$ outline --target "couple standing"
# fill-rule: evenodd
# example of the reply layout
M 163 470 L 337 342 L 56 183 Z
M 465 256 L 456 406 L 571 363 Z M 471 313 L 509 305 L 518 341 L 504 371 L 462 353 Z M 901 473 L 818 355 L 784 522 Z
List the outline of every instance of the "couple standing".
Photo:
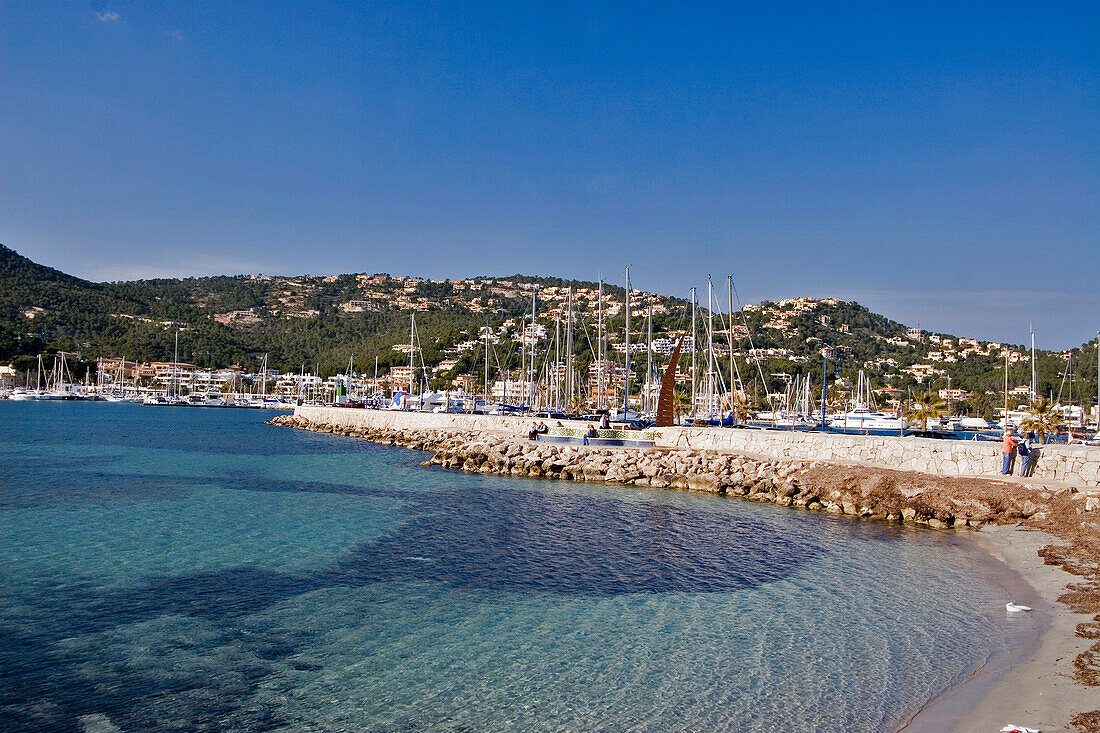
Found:
M 1015 437 L 1013 428 L 1007 428 L 1004 435 L 1002 453 L 1002 467 L 1001 474 L 1006 475 L 1012 475 L 1017 454 L 1023 458 L 1020 474 L 1023 477 L 1029 477 L 1033 474 L 1036 460 L 1035 433 L 1030 431 L 1022 442 Z

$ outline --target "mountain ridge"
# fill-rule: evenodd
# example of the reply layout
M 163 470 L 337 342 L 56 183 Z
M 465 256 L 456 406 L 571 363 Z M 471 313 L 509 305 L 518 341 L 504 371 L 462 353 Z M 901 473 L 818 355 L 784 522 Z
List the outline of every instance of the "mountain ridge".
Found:
M 35 262 L 0 244 L 0 360 L 11 360 L 23 367 L 39 352 L 58 350 L 80 352 L 85 359 L 118 355 L 148 361 L 170 359 L 175 331 L 180 328 L 181 360 L 212 366 L 244 365 L 253 369 L 265 353 L 279 370 L 314 369 L 331 375 L 350 361 L 373 365 L 376 356 L 381 368 L 408 362 L 398 348 L 409 340 L 410 313 L 415 313 L 427 366 L 453 361 L 450 374 L 478 373 L 484 365 L 479 336 L 484 325 L 494 328 L 499 374 L 518 363 L 520 321 L 529 320 L 532 290 L 539 288 L 539 325 L 548 329 L 540 348 L 545 353 L 554 337 L 554 317 L 563 314 L 570 280 L 549 276 L 484 276 L 445 280 L 363 273 L 328 275 L 224 275 L 95 283 Z M 821 373 L 823 353 L 847 378 L 864 368 L 877 384 L 912 390 L 952 379 L 953 387 L 984 392 L 1003 390 L 1003 351 L 1014 364 L 1027 358 L 1021 347 L 944 334 L 922 333 L 916 340 L 912 329 L 855 303 L 836 299 L 796 298 L 745 306 L 732 325 L 734 359 L 744 374 L 764 372 L 751 362 L 766 364 L 768 373 L 795 376 Z M 632 289 L 632 310 L 639 315 L 652 308 L 654 336 L 665 337 L 690 330 L 689 300 Z M 1085 395 L 1081 348 L 1058 352 L 1037 352 L 1040 392 L 1064 389 L 1065 354 L 1072 358 L 1070 389 Z M 592 360 L 591 340 L 598 301 L 595 282 L 573 281 L 575 312 L 581 322 L 577 357 L 582 365 Z M 622 345 L 624 287 L 605 283 L 603 299 L 609 346 Z M 717 309 L 715 338 L 728 360 L 731 326 Z M 631 320 L 632 341 L 637 344 L 646 325 L 641 314 Z M 1030 366 L 1019 364 L 1009 382 L 1030 381 Z M 768 391 L 783 385 L 766 378 Z

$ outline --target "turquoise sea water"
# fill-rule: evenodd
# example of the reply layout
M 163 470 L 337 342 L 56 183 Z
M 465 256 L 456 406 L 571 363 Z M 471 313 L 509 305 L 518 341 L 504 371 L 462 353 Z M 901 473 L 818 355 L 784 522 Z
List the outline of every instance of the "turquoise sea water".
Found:
M 0 731 L 226 730 L 469 731 L 586 730 L 887 731 L 1006 649 L 1005 640 L 1034 632 L 1029 619 L 1005 616 L 997 568 L 968 543 L 941 534 L 681 492 L 471 475 L 418 466 L 424 454 L 264 425 L 271 412 L 102 404 L 0 402 Z

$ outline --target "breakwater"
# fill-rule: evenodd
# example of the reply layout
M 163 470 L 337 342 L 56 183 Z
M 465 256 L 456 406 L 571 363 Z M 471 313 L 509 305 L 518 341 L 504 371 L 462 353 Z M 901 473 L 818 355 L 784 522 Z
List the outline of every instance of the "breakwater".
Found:
M 1036 518 L 1064 505 L 1077 504 L 1084 508 L 1088 498 L 1071 488 L 1037 493 L 1030 487 L 989 480 L 942 477 L 857 465 L 845 465 L 798 458 L 773 458 L 697 449 L 621 449 L 563 445 L 533 441 L 512 434 L 472 431 L 454 427 L 448 429 L 358 425 L 350 421 L 317 422 L 298 414 L 273 418 L 272 424 L 349 436 L 433 453 L 425 464 L 472 472 L 580 481 L 601 481 L 643 486 L 703 491 L 818 511 L 943 528 Z
M 999 476 L 1001 465 L 1001 448 L 998 442 L 955 441 L 910 437 L 858 436 L 828 433 L 684 427 L 654 428 L 655 447 L 678 450 L 727 452 L 783 460 L 854 461 L 905 471 L 916 471 L 942 476 Z M 352 428 L 422 430 L 490 431 L 513 434 L 526 432 L 531 420 L 505 416 L 397 412 L 310 406 L 300 406 L 294 414 L 312 423 Z M 1079 487 L 1100 487 L 1100 448 L 1085 446 L 1049 445 L 1041 448 L 1034 476 L 1035 482 L 1060 481 Z M 587 423 L 580 421 L 563 421 L 564 427 L 583 428 Z

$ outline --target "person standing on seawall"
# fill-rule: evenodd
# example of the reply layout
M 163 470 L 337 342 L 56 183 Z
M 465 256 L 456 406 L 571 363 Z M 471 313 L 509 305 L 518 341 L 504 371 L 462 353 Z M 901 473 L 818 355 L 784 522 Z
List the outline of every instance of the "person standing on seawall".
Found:
M 1033 431 L 1029 431 L 1024 440 L 1020 444 L 1018 448 L 1018 452 L 1023 458 L 1020 475 L 1024 477 L 1031 477 L 1033 474 L 1037 457 L 1035 444 L 1036 436 Z
M 1019 441 L 1014 437 L 1014 428 L 1007 427 L 1004 434 L 1002 452 L 1002 468 L 1001 473 L 1004 475 L 1012 475 L 1017 451 L 1017 445 Z

